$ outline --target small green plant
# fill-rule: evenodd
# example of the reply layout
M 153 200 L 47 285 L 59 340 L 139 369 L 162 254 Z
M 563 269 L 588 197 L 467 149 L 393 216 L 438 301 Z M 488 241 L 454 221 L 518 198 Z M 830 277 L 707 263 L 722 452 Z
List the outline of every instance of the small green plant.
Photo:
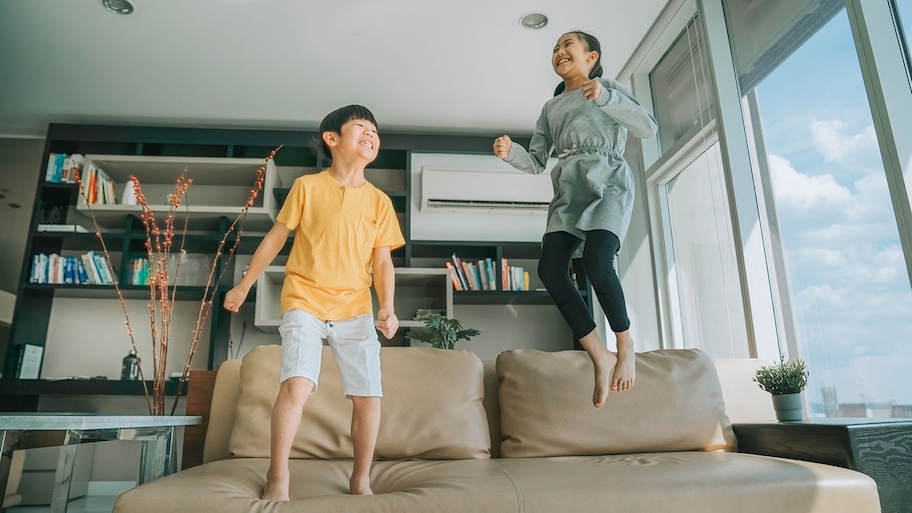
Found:
M 761 389 L 773 395 L 778 395 L 800 393 L 806 387 L 809 374 L 804 361 L 800 358 L 788 361 L 782 356 L 778 364 L 760 367 L 756 372 L 753 381 L 757 382 Z
M 464 340 L 469 341 L 471 337 L 479 335 L 481 332 L 475 329 L 463 329 L 460 321 L 454 319 L 450 319 L 442 315 L 435 313 L 419 316 L 418 319 L 424 322 L 428 330 L 412 330 L 408 336 L 412 339 L 428 343 L 434 348 L 443 349 L 455 349 L 455 343 L 459 340 Z

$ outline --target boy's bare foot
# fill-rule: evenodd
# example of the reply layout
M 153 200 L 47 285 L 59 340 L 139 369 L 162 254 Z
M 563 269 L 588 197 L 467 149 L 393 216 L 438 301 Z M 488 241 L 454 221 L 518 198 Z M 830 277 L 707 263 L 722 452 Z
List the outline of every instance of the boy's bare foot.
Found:
M 261 499 L 271 501 L 289 501 L 289 473 L 271 473 L 267 473 L 267 479 Z
M 357 479 L 353 476 L 350 480 L 350 494 L 355 495 L 374 495 L 374 494 L 370 486 L 370 479 Z
M 595 384 L 593 392 L 593 404 L 597 409 L 603 406 L 611 389 L 612 377 L 612 373 L 616 374 L 616 366 L 618 362 L 617 356 L 609 351 L 605 351 L 604 359 L 593 359 L 595 379 Z
M 633 348 L 623 344 L 618 344 L 617 363 L 611 381 L 611 391 L 627 391 L 634 385 L 635 377 L 635 352 Z

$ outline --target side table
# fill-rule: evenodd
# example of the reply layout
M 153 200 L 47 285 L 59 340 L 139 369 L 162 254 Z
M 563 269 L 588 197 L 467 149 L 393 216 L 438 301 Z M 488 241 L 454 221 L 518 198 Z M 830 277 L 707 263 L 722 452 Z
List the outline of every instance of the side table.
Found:
M 733 428 L 738 440 L 738 452 L 811 461 L 860 471 L 873 478 L 877 485 L 883 513 L 912 513 L 912 419 L 864 418 L 820 418 L 791 422 L 744 424 L 734 424 Z
M 174 458 L 174 431 L 176 427 L 196 425 L 202 421 L 200 416 L 111 415 L 70 413 L 12 413 L 0 415 L 0 490 L 5 490 L 8 480 L 9 464 L 14 450 L 54 446 L 61 446 L 50 507 L 50 513 L 62 513 L 66 511 L 77 444 L 81 443 L 108 440 L 142 440 L 139 483 L 143 483 L 171 473 L 177 468 Z

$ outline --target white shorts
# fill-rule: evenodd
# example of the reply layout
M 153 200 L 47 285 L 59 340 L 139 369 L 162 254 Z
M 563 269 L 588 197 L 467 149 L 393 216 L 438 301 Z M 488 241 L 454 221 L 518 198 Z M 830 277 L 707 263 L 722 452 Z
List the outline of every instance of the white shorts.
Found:
M 285 313 L 279 330 L 282 338 L 282 368 L 280 377 L 281 383 L 292 377 L 303 377 L 313 382 L 316 390 L 321 369 L 323 340 L 327 340 L 332 350 L 342 377 L 343 391 L 346 396 L 382 397 L 380 358 L 380 344 L 372 315 L 364 315 L 339 321 L 324 321 L 302 310 L 290 310 Z

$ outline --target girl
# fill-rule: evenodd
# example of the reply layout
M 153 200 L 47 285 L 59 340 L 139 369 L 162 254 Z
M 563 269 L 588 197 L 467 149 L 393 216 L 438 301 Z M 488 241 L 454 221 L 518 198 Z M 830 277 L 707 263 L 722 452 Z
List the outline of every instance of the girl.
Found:
M 613 80 L 601 79 L 600 45 L 596 37 L 577 31 L 562 35 L 553 50 L 552 67 L 564 81 L 558 85 L 554 97 L 544 105 L 527 151 L 505 135 L 496 139 L 493 146 L 494 154 L 523 172 L 541 174 L 553 150 L 557 150 L 559 160 L 550 173 L 555 196 L 550 203 L 538 270 L 540 278 L 557 306 L 593 362 L 595 370 L 594 405 L 601 408 L 609 392 L 629 390 L 635 380 L 635 354 L 623 292 L 613 262 L 629 224 L 634 198 L 634 182 L 631 171 L 623 157 L 627 132 L 642 138 L 655 136 L 657 126 L 654 119 L 625 88 Z M 610 352 L 595 331 L 596 326 L 569 274 L 569 262 L 581 245 L 584 267 L 617 341 L 617 354 Z

